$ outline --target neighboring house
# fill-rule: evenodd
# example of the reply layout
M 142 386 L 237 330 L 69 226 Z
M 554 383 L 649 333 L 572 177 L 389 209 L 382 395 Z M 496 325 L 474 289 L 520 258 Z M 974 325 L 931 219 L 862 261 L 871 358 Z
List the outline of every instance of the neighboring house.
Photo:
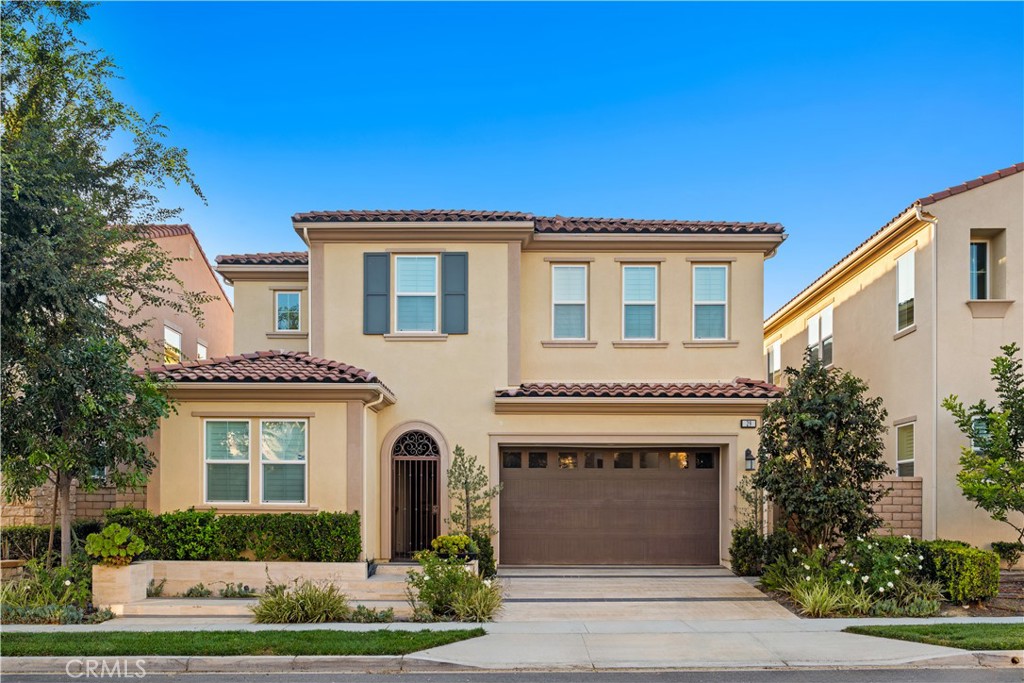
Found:
M 233 347 L 234 317 L 232 304 L 207 259 L 193 229 L 187 224 L 146 226 L 147 236 L 155 241 L 172 259 L 171 270 L 182 282 L 186 290 L 208 294 L 213 299 L 202 305 L 204 317 L 202 325 L 190 316 L 167 307 L 145 307 L 138 314 L 138 319 L 151 321 L 145 336 L 151 343 L 151 359 L 136 358 L 134 362 L 140 367 L 161 356 L 168 362 L 182 359 L 198 359 L 228 354 Z M 77 519 L 98 519 L 109 508 L 131 504 L 142 507 L 146 504 L 146 490 L 118 491 L 112 487 L 103 486 L 90 493 L 78 490 L 72 500 L 72 514 Z M 24 504 L 2 504 L 0 512 L 4 525 L 49 523 L 53 496 L 52 484 L 41 488 Z
M 921 511 L 883 509 L 889 519 L 910 522 L 910 515 L 919 514 L 923 538 L 951 538 L 984 546 L 993 540 L 1016 540 L 1009 526 L 994 521 L 963 497 L 956 481 L 962 447 L 969 445 L 940 401 L 953 393 L 969 404 L 982 397 L 991 403 L 996 398 L 989 370 L 1002 345 L 1024 338 L 1024 164 L 1017 165 L 919 199 L 765 321 L 764 338 L 768 377 L 779 384 L 783 367 L 800 367 L 805 349 L 810 348 L 824 361 L 860 376 L 869 384 L 871 394 L 883 397 L 889 420 L 885 455 L 897 476 L 908 480 L 906 488 L 920 492 Z M 909 482 L 920 479 L 919 488 Z
M 310 252 L 221 256 L 217 270 L 235 286 L 235 356 L 154 369 L 175 382 L 178 411 L 162 423 L 158 466 L 148 488 L 150 509 L 216 508 L 220 512 L 356 510 L 361 513 L 365 557 L 404 560 L 444 530 L 448 507 L 446 472 L 456 444 L 467 448 L 505 488 L 493 507 L 499 558 L 504 564 L 718 564 L 725 560 L 736 512 L 736 483 L 756 453 L 759 414 L 778 389 L 762 381 L 763 265 L 785 238 L 780 224 L 565 218 L 506 212 L 438 211 L 336 211 L 296 214 L 292 225 Z

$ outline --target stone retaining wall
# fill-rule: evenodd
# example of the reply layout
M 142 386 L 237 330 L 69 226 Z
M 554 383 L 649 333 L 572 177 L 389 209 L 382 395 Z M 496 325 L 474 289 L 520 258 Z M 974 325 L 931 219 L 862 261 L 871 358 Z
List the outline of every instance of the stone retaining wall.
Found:
M 922 479 L 918 477 L 899 477 L 891 476 L 876 482 L 876 486 L 887 490 L 889 494 L 876 505 L 875 512 L 884 520 L 877 532 L 897 536 L 908 535 L 918 539 L 922 538 Z
M 114 487 L 102 487 L 90 492 L 82 491 L 76 484 L 72 484 L 71 515 L 73 520 L 101 520 L 106 510 L 130 505 L 137 508 L 146 508 L 146 491 L 144 486 L 135 490 L 119 491 Z M 54 487 L 52 483 L 48 483 L 32 491 L 27 500 L 19 503 L 0 502 L 0 518 L 5 526 L 36 525 L 49 525 L 51 520 Z

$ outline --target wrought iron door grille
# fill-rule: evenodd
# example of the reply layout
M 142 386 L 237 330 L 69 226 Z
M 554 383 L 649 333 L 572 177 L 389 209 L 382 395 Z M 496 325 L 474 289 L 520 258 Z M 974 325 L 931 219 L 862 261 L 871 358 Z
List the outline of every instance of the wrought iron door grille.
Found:
M 392 450 L 394 518 L 393 523 L 393 557 L 397 559 L 411 559 L 415 552 L 428 548 L 439 531 L 439 487 L 438 472 L 440 457 L 438 445 L 434 439 L 422 431 L 411 431 L 402 435 L 395 443 Z

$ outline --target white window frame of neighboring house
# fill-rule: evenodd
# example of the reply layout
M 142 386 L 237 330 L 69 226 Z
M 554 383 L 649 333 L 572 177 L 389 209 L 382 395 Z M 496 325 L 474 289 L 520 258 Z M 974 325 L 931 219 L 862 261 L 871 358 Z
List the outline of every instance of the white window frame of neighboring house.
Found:
M 984 432 L 987 437 L 988 433 L 988 422 L 983 418 L 977 417 L 972 420 L 972 427 L 975 433 Z M 982 451 L 975 440 L 971 438 L 971 448 L 976 454 Z M 982 423 L 983 429 L 979 431 L 978 427 L 978 423 Z
M 824 349 L 826 342 L 831 342 L 831 349 L 832 357 L 825 367 L 831 367 L 834 363 L 834 310 L 832 305 L 830 304 L 808 319 L 807 325 L 808 333 L 808 347 L 817 359 L 824 361 Z M 829 322 L 826 330 L 826 320 Z
M 896 426 L 896 448 L 897 476 L 916 476 L 916 422 L 910 422 Z M 911 432 L 912 454 L 910 458 L 905 458 L 901 459 L 899 450 L 900 444 L 900 431 L 910 428 Z M 900 475 L 899 470 L 900 464 L 910 463 L 913 471 L 910 475 Z
M 970 259 L 969 257 L 970 287 L 969 294 L 971 300 L 987 300 L 991 298 L 991 244 L 989 240 L 979 239 L 973 239 L 969 242 L 972 249 L 976 244 L 984 247 L 984 271 L 985 276 L 984 283 L 984 296 L 975 298 L 973 290 L 975 285 L 975 273 L 971 268 Z
M 588 339 L 589 323 L 589 268 L 587 263 L 564 263 L 562 264 L 552 264 L 551 271 L 551 336 L 552 340 L 569 341 L 584 341 Z M 555 335 L 555 311 L 557 305 L 580 305 L 584 306 L 583 332 L 581 337 L 560 337 Z M 583 273 L 583 300 L 568 299 L 560 300 L 556 299 L 555 278 L 555 272 L 561 269 L 581 269 Z
M 915 326 L 916 322 L 916 250 L 912 248 L 900 256 L 896 260 L 897 288 L 896 305 L 897 333 Z M 906 301 L 914 301 L 913 315 L 908 323 L 901 327 L 899 317 L 899 306 Z M 903 291 L 905 283 L 909 291 Z M 905 270 L 910 272 L 904 277 Z M 910 294 L 906 298 L 904 294 Z
M 621 278 L 622 282 L 621 289 L 622 300 L 621 323 L 621 340 L 659 340 L 660 329 L 659 320 L 659 267 L 655 264 L 625 264 L 622 268 Z M 632 301 L 626 301 L 626 271 L 631 269 L 644 270 L 654 270 L 654 300 Z M 626 308 L 632 305 L 640 305 L 647 306 L 654 305 L 654 327 L 652 336 L 636 337 L 626 337 Z
M 208 346 L 203 342 L 197 340 L 197 345 L 196 360 L 204 360 L 208 359 Z
M 276 332 L 299 332 L 302 328 L 302 316 L 301 312 L 302 304 L 302 298 L 301 291 L 295 290 L 275 290 L 274 295 L 275 304 L 274 311 L 274 328 Z M 281 295 L 292 295 L 293 293 L 297 298 L 297 310 L 298 316 L 297 323 L 297 327 L 293 329 L 280 327 L 280 299 Z
M 309 500 L 309 420 L 304 418 L 260 418 L 259 423 L 259 441 L 258 445 L 259 455 L 259 482 L 260 504 L 270 506 L 307 505 Z M 263 434 L 265 422 L 292 422 L 304 424 L 304 447 L 305 460 L 299 461 L 264 461 L 263 456 Z M 264 493 L 264 468 L 265 464 L 270 464 L 300 467 L 304 467 L 304 499 L 300 501 L 266 501 Z
M 394 255 L 394 294 L 392 304 L 394 320 L 392 329 L 398 334 L 437 334 L 440 330 L 440 324 L 439 265 L 440 259 L 438 254 L 425 254 L 418 254 Z M 422 259 L 429 258 L 433 260 L 434 266 L 434 286 L 433 293 L 420 292 L 404 293 L 399 290 L 398 283 L 399 263 L 404 260 L 411 259 Z M 434 297 L 434 327 L 430 330 L 399 330 L 399 322 L 398 301 L 400 297 Z
M 166 350 L 169 346 L 177 351 L 178 360 L 173 362 L 180 362 L 183 360 L 182 351 L 182 332 L 166 324 L 164 326 L 164 357 L 165 363 L 169 363 Z M 171 338 L 177 337 L 177 344 L 172 343 Z
M 204 504 L 239 505 L 248 504 L 252 501 L 251 490 L 252 433 L 252 421 L 248 418 L 204 418 L 202 422 L 203 442 L 202 446 L 203 450 L 203 496 Z M 208 459 L 206 423 L 221 422 L 246 423 L 249 439 L 249 451 L 248 456 L 244 462 L 240 460 L 212 460 Z M 245 501 L 222 501 L 210 500 L 208 496 L 208 464 L 225 464 L 240 465 L 244 464 L 246 468 L 247 496 Z
M 781 340 L 777 340 L 767 347 L 767 373 L 766 380 L 771 383 L 778 384 L 775 377 L 778 372 L 780 375 L 779 379 L 781 379 Z
M 704 265 L 693 265 L 691 285 L 692 293 L 691 312 L 692 316 L 691 333 L 691 339 L 699 341 L 705 340 L 714 341 L 728 340 L 730 335 L 729 324 L 729 310 L 730 282 L 731 271 L 729 264 L 702 264 Z M 725 274 L 724 283 L 725 287 L 724 300 L 706 300 L 698 301 L 696 291 L 697 271 L 703 269 L 717 269 L 724 270 Z M 723 305 L 723 337 L 696 337 L 697 305 Z

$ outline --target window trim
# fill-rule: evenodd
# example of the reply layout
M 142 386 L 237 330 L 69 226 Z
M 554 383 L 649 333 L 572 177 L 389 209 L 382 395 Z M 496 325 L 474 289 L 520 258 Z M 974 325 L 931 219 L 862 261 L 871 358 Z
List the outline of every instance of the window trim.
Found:
M 394 335 L 435 335 L 440 334 L 441 315 L 440 304 L 440 254 L 436 252 L 393 254 L 393 297 L 392 302 L 393 314 L 392 327 Z M 413 258 L 431 258 L 434 263 L 434 286 L 432 294 L 422 292 L 406 293 L 400 293 L 398 286 L 399 279 L 398 274 L 400 261 Z M 432 296 L 434 300 L 434 325 L 432 330 L 399 330 L 399 322 L 398 301 L 400 297 L 418 297 L 424 297 Z
M 913 464 L 914 474 L 907 476 L 917 476 L 916 465 L 916 421 L 911 421 L 896 426 L 896 476 L 904 476 L 899 474 L 899 468 L 901 464 L 909 463 Z M 900 448 L 900 431 L 907 428 L 911 429 L 911 439 L 913 455 L 908 459 L 901 459 L 899 450 Z
M 660 291 L 660 269 L 657 263 L 623 263 L 621 270 L 621 297 L 622 301 L 620 330 L 621 340 L 626 341 L 656 341 L 660 339 L 660 328 L 659 319 L 660 309 L 659 305 Z M 625 289 L 626 283 L 625 273 L 629 269 L 654 270 L 654 300 L 627 302 Z M 626 308 L 631 305 L 654 306 L 654 325 L 653 336 L 647 337 L 631 337 L 626 335 Z
M 782 368 L 781 353 L 782 342 L 779 338 L 767 346 L 766 353 L 767 358 L 766 367 L 767 373 L 766 380 L 777 385 L 774 377 L 776 373 L 781 373 Z
M 209 358 L 209 348 L 207 344 L 201 341 L 197 341 L 196 360 L 205 360 Z M 202 353 L 199 351 L 202 350 Z
M 202 452 L 203 465 L 202 469 L 203 475 L 203 496 L 204 504 L 211 505 L 247 505 L 252 503 L 251 488 L 252 436 L 252 418 L 202 418 L 202 433 L 203 437 Z M 227 422 L 246 423 L 249 436 L 249 453 L 244 463 L 246 467 L 247 496 L 245 501 L 214 501 L 209 499 L 208 484 L 208 470 L 207 465 L 212 462 L 216 464 L 230 464 L 241 465 L 244 461 L 224 461 L 220 460 L 210 461 L 207 456 L 207 433 L 206 424 L 213 422 Z
M 968 266 L 970 279 L 969 288 L 969 300 L 974 301 L 986 301 L 992 299 L 991 278 L 991 260 L 992 248 L 990 239 L 971 238 L 969 250 L 975 245 L 983 245 L 985 253 L 984 273 L 985 277 L 984 281 L 985 297 L 976 298 L 971 290 L 975 284 L 975 279 L 970 260 L 970 250 Z
M 896 304 L 895 308 L 896 316 L 896 333 L 912 328 L 916 323 L 916 247 L 912 247 L 895 259 L 896 261 Z M 911 271 L 909 283 L 910 283 L 910 297 L 903 301 L 915 301 L 914 313 L 907 325 L 900 327 L 899 314 L 899 308 L 902 302 L 900 298 L 900 273 L 905 263 L 910 263 L 909 267 Z
M 258 450 L 259 472 L 259 504 L 269 506 L 286 506 L 309 505 L 309 418 L 259 418 L 259 435 Z M 306 459 L 300 462 L 304 470 L 304 499 L 300 501 L 266 501 L 264 493 L 265 478 L 264 473 L 264 461 L 262 455 L 262 445 L 264 426 L 265 422 L 293 422 L 305 424 L 304 435 L 304 450 Z M 286 466 L 300 466 L 299 462 L 272 462 L 269 464 L 282 464 Z
M 184 359 L 183 354 L 183 335 L 182 331 L 171 326 L 166 323 L 163 325 L 164 331 L 163 337 L 164 351 L 164 359 L 165 363 L 170 363 L 167 356 L 167 347 L 173 348 L 177 351 L 178 359 L 174 363 L 180 363 Z M 169 332 L 177 336 L 178 342 L 177 346 L 173 345 L 168 342 L 168 334 Z
M 729 263 L 694 263 L 692 268 L 691 283 L 691 339 L 698 341 L 720 341 L 729 339 L 729 306 L 731 269 Z M 725 296 L 723 301 L 696 301 L 696 285 L 697 273 L 698 269 L 723 269 L 725 273 Z M 696 311 L 698 305 L 723 305 L 724 328 L 722 337 L 696 337 Z
M 550 312 L 551 322 L 551 339 L 555 341 L 589 341 L 589 263 L 552 263 L 550 275 L 551 297 L 551 308 Z M 583 337 L 560 337 L 555 334 L 555 305 L 580 305 L 584 306 L 584 314 Z M 583 280 L 584 288 L 582 301 L 574 300 L 567 300 L 555 301 L 555 270 L 566 269 L 583 269 Z
M 274 289 L 274 331 L 280 333 L 299 333 L 302 329 L 302 317 L 301 313 L 302 303 L 302 295 L 300 290 L 294 290 L 282 289 L 280 290 Z M 298 298 L 297 314 L 298 312 L 298 326 L 294 329 L 283 329 L 279 327 L 280 321 L 280 296 L 283 294 L 296 294 Z
M 808 319 L 806 324 L 808 336 L 806 348 L 813 349 L 814 356 L 819 360 L 824 361 L 824 347 L 826 341 L 832 341 L 832 359 L 824 366 L 827 368 L 834 366 L 834 311 L 833 304 L 830 303 L 822 308 Z M 824 334 L 823 321 L 823 316 L 827 310 L 832 320 L 832 330 L 827 336 Z M 811 345 L 811 334 L 812 330 L 816 333 L 817 341 Z

